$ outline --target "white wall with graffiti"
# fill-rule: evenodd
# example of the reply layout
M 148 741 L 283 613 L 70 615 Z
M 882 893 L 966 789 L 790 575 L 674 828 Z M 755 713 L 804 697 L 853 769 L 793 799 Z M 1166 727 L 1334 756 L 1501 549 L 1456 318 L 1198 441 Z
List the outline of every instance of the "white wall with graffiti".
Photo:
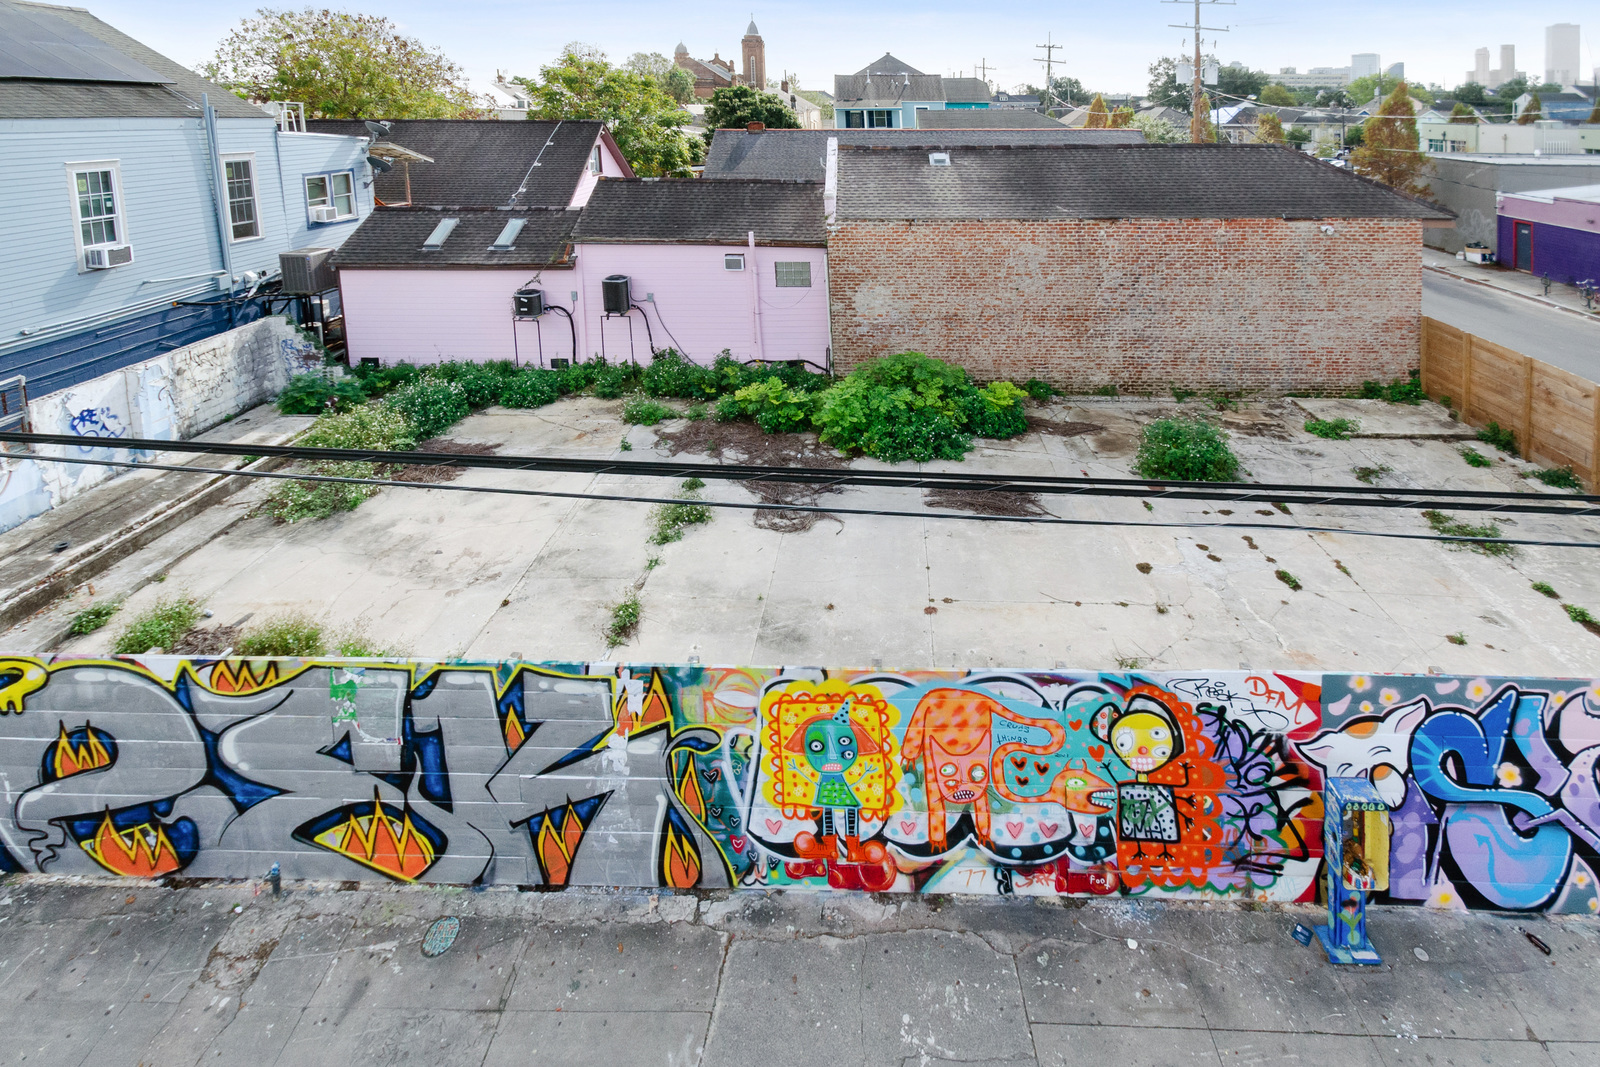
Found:
M 321 366 L 317 350 L 280 316 L 271 316 L 172 351 L 156 359 L 119 369 L 80 385 L 28 401 L 28 415 L 32 432 L 75 436 L 185 440 L 207 431 L 231 416 L 269 400 L 286 386 L 291 376 Z M 73 464 L 41 464 L 0 451 L 0 531 L 9 529 L 120 473 L 124 469 Z M 86 458 L 128 460 L 131 454 L 86 445 L 74 448 L 39 447 L 43 454 L 72 454 Z M 150 453 L 134 453 L 130 458 L 149 461 Z
M 1064 671 L 905 672 L 655 664 L 135 658 L 106 661 L 0 657 L 0 868 L 81 875 L 258 877 L 276 862 L 284 877 L 539 885 L 834 888 L 876 891 L 1313 901 L 1322 862 L 1322 790 L 1325 776 L 1369 778 L 1390 808 L 1394 826 L 1390 889 L 1377 900 L 1434 907 L 1596 913 L 1600 849 L 1600 684 L 1593 680 L 1246 672 L 1115 673 Z

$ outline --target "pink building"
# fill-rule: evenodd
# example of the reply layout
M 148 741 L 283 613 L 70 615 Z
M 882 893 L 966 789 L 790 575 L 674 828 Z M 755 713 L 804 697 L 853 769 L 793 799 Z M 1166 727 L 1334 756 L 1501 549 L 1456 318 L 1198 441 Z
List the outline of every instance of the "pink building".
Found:
M 648 362 L 653 351 L 671 348 L 705 364 L 725 350 L 740 360 L 803 360 L 823 369 L 831 363 L 826 245 L 821 185 L 775 181 L 634 180 L 600 180 L 583 210 L 391 209 L 370 216 L 337 255 L 350 358 L 384 363 L 509 360 L 535 366 L 572 358 Z M 537 306 L 526 295 L 519 313 L 517 293 L 538 290 Z

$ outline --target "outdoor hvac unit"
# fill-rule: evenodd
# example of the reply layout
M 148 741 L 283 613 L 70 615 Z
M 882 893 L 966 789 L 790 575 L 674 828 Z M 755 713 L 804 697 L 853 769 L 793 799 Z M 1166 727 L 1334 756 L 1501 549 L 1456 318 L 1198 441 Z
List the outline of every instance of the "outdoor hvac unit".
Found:
M 84 250 L 84 265 L 86 270 L 102 270 L 129 264 L 133 261 L 133 251 L 130 245 L 118 245 Z
M 515 291 L 514 300 L 515 315 L 520 318 L 536 318 L 544 313 L 545 307 L 542 289 L 536 288 L 526 288 Z
M 324 248 L 304 248 L 280 253 L 280 267 L 282 275 L 282 294 L 314 294 L 338 287 L 337 273 L 330 262 L 334 249 Z
M 631 284 L 629 276 L 613 275 L 605 278 L 602 283 L 603 306 L 606 314 L 625 315 L 629 312 L 631 305 Z
M 312 223 L 331 223 L 337 221 L 338 216 L 336 207 L 323 205 L 325 206 L 315 206 L 310 209 L 310 215 Z

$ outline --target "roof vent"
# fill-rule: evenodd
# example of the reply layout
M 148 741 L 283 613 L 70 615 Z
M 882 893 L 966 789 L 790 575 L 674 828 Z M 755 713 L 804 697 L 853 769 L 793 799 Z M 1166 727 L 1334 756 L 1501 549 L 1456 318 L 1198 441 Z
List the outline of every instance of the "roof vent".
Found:
M 951 164 L 950 154 L 947 152 L 930 152 L 928 158 L 931 166 L 944 167 L 949 167 Z
M 525 218 L 513 218 L 507 222 L 491 247 L 495 251 L 506 251 L 511 250 L 514 243 L 527 221 Z
M 422 246 L 424 250 L 439 250 L 458 224 L 459 220 L 455 218 L 445 218 L 440 221 L 425 240 Z

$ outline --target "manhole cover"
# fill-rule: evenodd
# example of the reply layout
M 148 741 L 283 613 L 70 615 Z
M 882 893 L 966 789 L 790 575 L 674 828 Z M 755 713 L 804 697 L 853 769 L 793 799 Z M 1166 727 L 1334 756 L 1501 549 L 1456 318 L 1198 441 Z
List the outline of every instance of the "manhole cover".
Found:
M 437 957 L 449 949 L 458 935 L 460 928 L 460 921 L 458 917 L 448 916 L 436 920 L 429 928 L 422 941 L 421 952 L 426 957 Z

